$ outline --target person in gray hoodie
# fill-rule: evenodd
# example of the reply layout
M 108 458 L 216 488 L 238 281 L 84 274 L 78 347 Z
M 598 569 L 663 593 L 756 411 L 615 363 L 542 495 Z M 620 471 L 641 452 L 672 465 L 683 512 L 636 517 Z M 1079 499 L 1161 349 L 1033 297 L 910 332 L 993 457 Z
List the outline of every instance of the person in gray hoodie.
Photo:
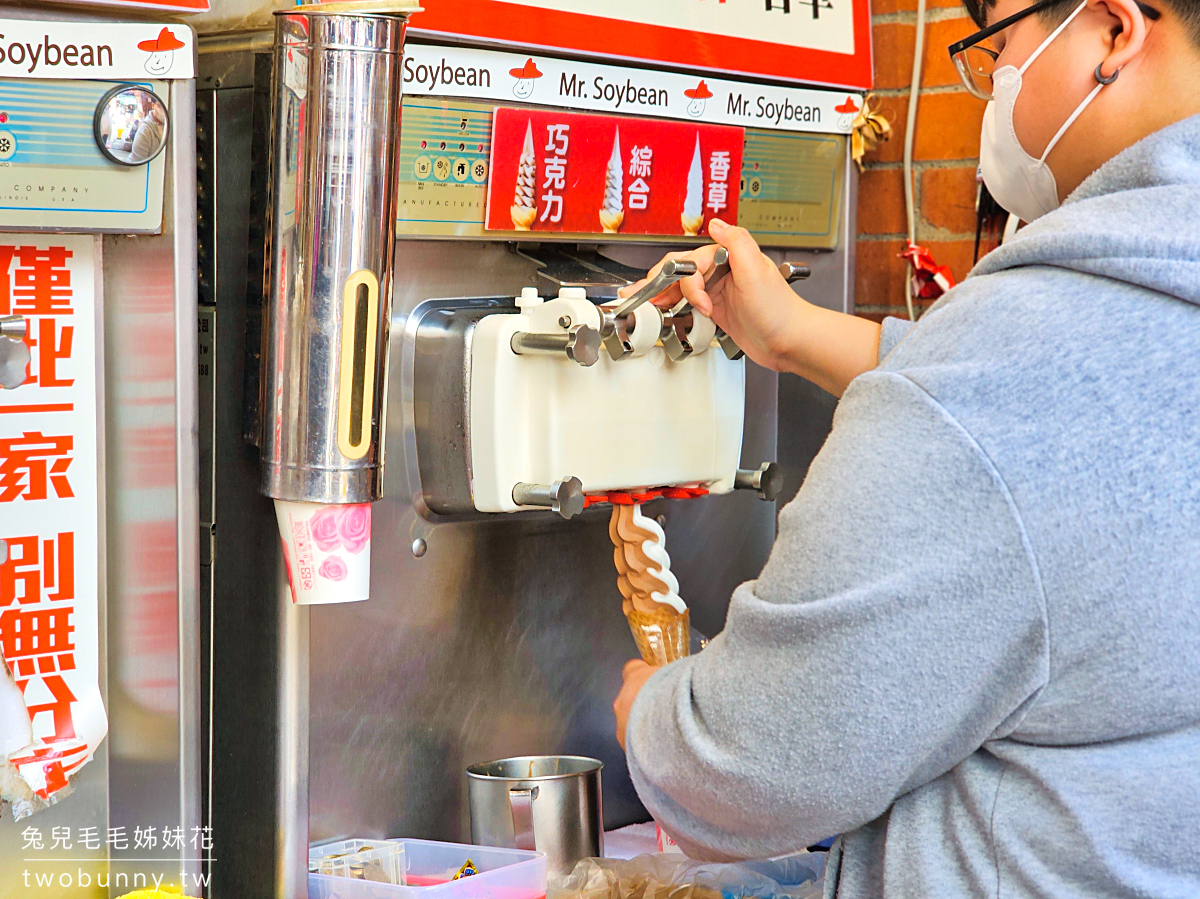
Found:
M 994 23 L 992 72 L 966 71 L 978 94 L 995 85 L 982 146 L 985 180 L 1000 200 L 1034 221 L 985 258 L 914 325 L 891 318 L 879 325 L 811 307 L 791 293 L 745 231 L 715 221 L 709 233 L 731 253 L 731 275 L 709 294 L 702 289 L 714 248 L 692 251 L 701 271 L 658 301 L 670 306 L 682 295 L 717 320 L 760 365 L 796 372 L 841 395 L 832 431 L 794 501 L 780 511 L 777 543 L 761 576 L 733 593 L 725 629 L 702 653 L 658 670 L 631 661 L 615 710 L 633 781 L 646 807 L 690 856 L 725 861 L 787 853 L 838 833 L 826 877 L 826 896 L 1039 899 L 1200 896 L 1200 132 L 1200 0 L 1095 0 L 1042 4 L 1029 16 L 1017 0 L 974 9 L 978 24 Z

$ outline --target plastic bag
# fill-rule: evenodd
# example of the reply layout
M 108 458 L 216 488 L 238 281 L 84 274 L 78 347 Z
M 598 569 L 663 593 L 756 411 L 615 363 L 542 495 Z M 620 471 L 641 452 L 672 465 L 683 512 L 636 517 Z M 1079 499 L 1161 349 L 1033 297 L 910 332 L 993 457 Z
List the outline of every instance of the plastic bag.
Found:
M 677 855 L 647 855 L 628 860 L 590 858 L 580 861 L 568 876 L 550 884 L 549 899 L 819 899 L 823 894 L 823 877 L 827 854 L 804 852 L 778 859 L 729 864 L 699 862 Z

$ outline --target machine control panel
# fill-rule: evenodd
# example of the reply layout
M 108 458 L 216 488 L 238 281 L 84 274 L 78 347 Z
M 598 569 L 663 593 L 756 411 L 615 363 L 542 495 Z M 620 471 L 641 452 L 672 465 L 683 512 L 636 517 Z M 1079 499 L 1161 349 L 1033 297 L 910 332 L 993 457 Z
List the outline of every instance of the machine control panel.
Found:
M 169 97 L 169 83 L 155 80 L 128 82 L 0 78 L 0 213 L 7 227 L 59 231 L 158 232 L 162 222 L 166 154 L 160 151 L 150 162 L 134 166 L 117 162 L 101 153 L 95 131 L 103 116 L 96 110 L 103 101 L 112 107 L 102 119 L 108 139 L 125 156 L 133 151 L 133 122 L 142 110 L 133 102 L 108 104 L 117 88 L 139 89 L 164 105 L 163 119 L 170 117 L 165 98 Z

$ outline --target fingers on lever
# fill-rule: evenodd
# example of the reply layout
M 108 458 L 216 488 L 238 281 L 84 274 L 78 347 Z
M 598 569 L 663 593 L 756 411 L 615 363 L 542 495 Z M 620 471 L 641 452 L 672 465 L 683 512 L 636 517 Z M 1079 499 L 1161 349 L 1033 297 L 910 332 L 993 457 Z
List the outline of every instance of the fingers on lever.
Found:
M 683 295 L 682 286 L 682 281 L 678 281 L 672 284 L 651 301 L 657 306 L 661 308 L 669 308 L 678 305 Z
M 649 279 L 647 277 L 636 282 L 631 283 L 619 288 L 618 291 L 618 296 L 622 298 L 627 297 L 643 287 Z

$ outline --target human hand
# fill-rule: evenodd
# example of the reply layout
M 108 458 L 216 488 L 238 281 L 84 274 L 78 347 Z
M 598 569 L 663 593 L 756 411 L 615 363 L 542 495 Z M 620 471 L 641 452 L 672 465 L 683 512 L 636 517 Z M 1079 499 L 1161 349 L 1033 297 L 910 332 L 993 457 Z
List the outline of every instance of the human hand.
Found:
M 746 229 L 729 225 L 719 219 L 712 219 L 709 225 L 709 233 L 717 243 L 689 251 L 668 254 L 664 259 L 686 259 L 696 262 L 698 273 L 675 282 L 653 301 L 659 308 L 672 308 L 684 298 L 700 313 L 710 317 L 730 335 L 747 356 L 759 364 L 774 370 L 787 369 L 789 358 L 795 354 L 799 319 L 807 304 L 795 294 L 779 272 L 777 265 L 764 254 Z M 715 285 L 711 294 L 704 290 L 704 283 L 715 268 L 714 258 L 718 245 L 729 251 L 730 274 Z M 621 296 L 629 296 L 646 282 L 642 281 L 622 289 Z M 661 262 L 647 273 L 651 279 L 662 266 Z
M 632 707 L 640 690 L 651 676 L 659 669 L 639 659 L 634 659 L 625 664 L 623 671 L 623 685 L 613 705 L 616 718 L 616 734 L 618 742 L 623 750 L 625 749 L 626 728 Z

